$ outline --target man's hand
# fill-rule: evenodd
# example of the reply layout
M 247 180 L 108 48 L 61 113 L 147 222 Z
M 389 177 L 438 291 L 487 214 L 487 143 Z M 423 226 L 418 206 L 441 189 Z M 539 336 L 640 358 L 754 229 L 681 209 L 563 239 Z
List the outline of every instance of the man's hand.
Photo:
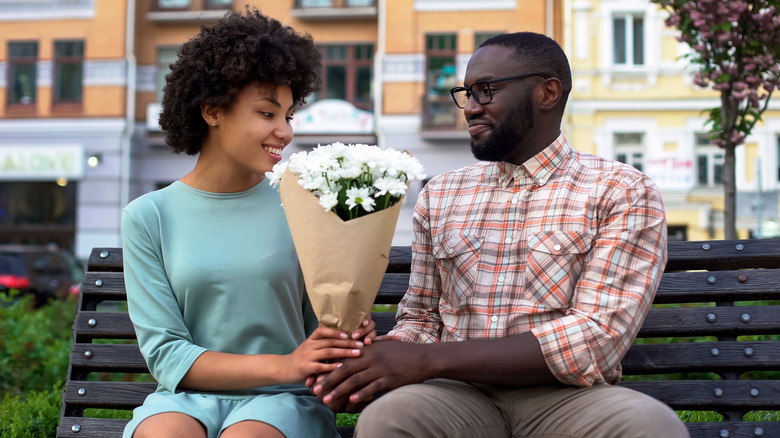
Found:
M 320 375 L 313 384 L 312 391 L 322 402 L 335 411 L 345 410 L 350 413 L 358 411 L 375 397 L 377 393 L 391 390 L 404 385 L 421 382 L 429 378 L 424 358 L 426 354 L 425 345 L 398 341 L 398 340 L 376 338 L 375 342 L 362 348 L 360 357 L 345 359 L 340 367 L 328 374 Z

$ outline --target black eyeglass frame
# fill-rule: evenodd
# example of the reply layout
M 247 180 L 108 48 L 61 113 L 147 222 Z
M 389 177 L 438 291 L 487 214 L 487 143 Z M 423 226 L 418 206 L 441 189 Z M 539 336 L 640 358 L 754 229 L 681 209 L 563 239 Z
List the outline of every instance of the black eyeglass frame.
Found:
M 484 84 L 488 86 L 494 83 L 512 80 L 518 80 L 533 76 L 538 76 L 542 77 L 546 80 L 553 78 L 554 77 L 544 73 L 530 73 L 488 80 L 479 80 L 466 87 L 463 86 L 453 87 L 450 91 L 451 96 L 456 106 L 461 109 L 465 109 L 457 102 L 456 94 L 465 91 L 467 101 L 469 97 L 473 97 L 478 104 L 483 105 L 490 103 L 493 99 L 493 95 L 490 87 L 485 88 L 489 97 L 489 99 L 485 102 L 481 102 L 473 92 L 472 87 L 477 84 Z

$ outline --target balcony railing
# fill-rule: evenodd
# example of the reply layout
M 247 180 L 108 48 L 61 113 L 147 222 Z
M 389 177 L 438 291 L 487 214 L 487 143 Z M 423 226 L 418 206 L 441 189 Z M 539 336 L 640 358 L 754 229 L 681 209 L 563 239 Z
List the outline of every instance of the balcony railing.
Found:
M 295 0 L 294 7 L 291 13 L 298 18 L 304 20 L 328 20 L 359 19 L 376 19 L 377 15 L 377 0 Z
M 147 18 L 151 21 L 162 23 L 179 23 L 211 21 L 215 21 L 222 17 L 226 11 L 233 9 L 233 0 L 152 0 L 150 11 L 147 14 Z

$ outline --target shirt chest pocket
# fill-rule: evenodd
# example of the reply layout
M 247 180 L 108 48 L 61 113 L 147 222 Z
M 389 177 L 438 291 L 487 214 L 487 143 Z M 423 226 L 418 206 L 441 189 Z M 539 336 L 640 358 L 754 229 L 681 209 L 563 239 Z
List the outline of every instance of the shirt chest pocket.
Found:
M 439 244 L 432 248 L 441 272 L 442 289 L 445 296 L 450 296 L 454 304 L 473 295 L 477 279 L 479 257 L 482 246 L 482 238 L 467 235 L 455 234 L 441 236 Z
M 556 309 L 568 307 L 576 284 L 581 274 L 587 254 L 590 250 L 594 236 L 587 233 L 572 231 L 555 230 L 533 233 L 528 236 L 528 244 L 529 252 L 525 276 L 523 295 L 526 299 L 533 301 L 540 307 Z

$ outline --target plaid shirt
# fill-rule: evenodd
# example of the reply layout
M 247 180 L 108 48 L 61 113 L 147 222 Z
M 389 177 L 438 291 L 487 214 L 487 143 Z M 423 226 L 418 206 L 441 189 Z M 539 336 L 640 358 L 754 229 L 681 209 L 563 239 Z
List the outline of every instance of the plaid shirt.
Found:
M 479 163 L 440 175 L 429 182 L 419 195 L 414 214 L 414 239 L 412 245 L 412 273 L 408 292 L 399 305 L 396 328 L 390 333 L 413 342 L 442 342 L 505 337 L 531 330 L 538 340 L 549 368 L 559 381 L 571 385 L 588 386 L 599 383 L 618 383 L 621 375 L 620 361 L 635 338 L 651 304 L 666 262 L 666 229 L 664 209 L 659 191 L 651 180 L 633 167 L 571 149 L 562 135 L 546 149 L 519 166 L 504 162 Z

